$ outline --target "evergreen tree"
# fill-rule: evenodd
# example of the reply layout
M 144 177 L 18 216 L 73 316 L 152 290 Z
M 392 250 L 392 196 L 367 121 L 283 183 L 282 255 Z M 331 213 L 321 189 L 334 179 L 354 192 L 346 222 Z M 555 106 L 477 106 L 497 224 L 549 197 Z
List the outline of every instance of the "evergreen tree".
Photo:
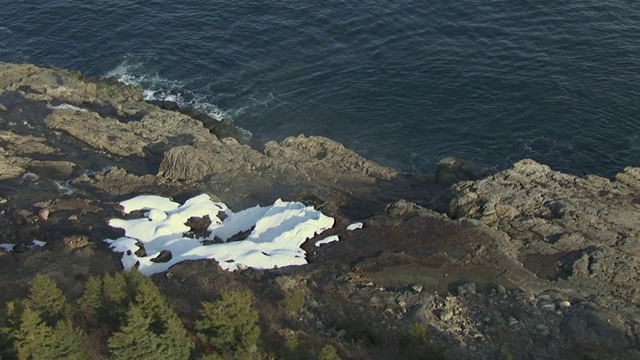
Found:
M 82 360 L 87 359 L 87 355 L 85 345 L 85 333 L 80 329 L 74 326 L 70 319 L 58 321 L 55 327 L 52 338 L 53 343 L 52 349 L 57 355 L 53 358 L 57 359 Z
M 3 330 L 7 344 L 11 346 L 19 359 L 86 359 L 86 354 L 84 350 L 84 333 L 79 329 L 73 326 L 72 319 L 72 308 L 66 303 L 66 298 L 55 282 L 44 276 L 38 274 L 31 286 L 29 295 L 27 299 L 7 303 L 7 325 Z
M 116 323 L 112 324 L 117 327 L 119 321 L 126 312 L 130 303 L 135 296 L 136 290 L 136 285 L 132 279 L 135 275 L 139 273 L 136 269 L 129 272 L 120 271 L 113 275 L 105 274 L 103 280 L 103 304 L 100 313 L 105 315 L 102 319 Z
M 134 279 L 138 284 L 138 294 L 130 305 L 125 318 L 125 323 L 120 327 L 120 331 L 109 338 L 108 345 L 117 359 L 185 359 L 189 357 L 190 352 L 194 344 L 188 339 L 186 330 L 180 320 L 167 304 L 164 297 L 150 279 L 143 277 Z
M 43 359 L 50 358 L 48 355 L 50 344 L 49 342 L 53 332 L 52 328 L 46 325 L 40 316 L 40 313 L 27 307 L 22 310 L 19 328 L 13 332 L 14 346 L 19 359 Z
M 118 272 L 113 275 L 105 274 L 103 279 L 104 289 L 103 293 L 106 301 L 112 304 L 116 304 L 121 303 L 127 300 L 130 296 L 128 289 L 128 283 L 129 283 L 127 274 L 124 272 Z
M 199 336 L 203 341 L 212 345 L 217 351 L 224 353 L 233 352 L 235 358 L 242 357 L 250 357 L 257 352 L 257 347 L 260 335 L 260 329 L 258 325 L 259 314 L 251 307 L 252 294 L 232 291 L 222 293 L 220 299 L 214 302 L 203 302 L 201 313 L 202 318 L 196 321 L 195 326 Z
M 55 282 L 47 277 L 39 274 L 35 278 L 30 288 L 30 296 L 24 301 L 24 305 L 35 311 L 39 312 L 41 317 L 50 325 L 52 325 L 63 316 L 66 306 L 67 308 L 66 298 Z
M 104 306 L 103 281 L 100 277 L 94 276 L 89 278 L 86 284 L 85 290 L 82 296 L 78 302 L 82 314 L 89 318 L 96 319 L 98 314 L 102 313 Z
M 116 359 L 137 359 L 141 360 L 164 359 L 171 359 L 172 357 L 166 357 L 167 347 L 158 334 L 152 331 L 152 325 L 153 319 L 146 316 L 145 311 L 139 306 L 133 304 L 127 314 L 127 324 L 121 327 L 121 331 L 116 333 L 108 339 L 108 344 Z
M 84 347 L 84 333 L 80 330 L 74 327 L 70 320 L 62 320 L 58 322 L 54 328 L 47 325 L 43 320 L 40 312 L 25 306 L 22 312 L 20 324 L 19 328 L 13 333 L 14 341 L 14 347 L 19 359 L 86 359 L 86 353 Z
M 78 302 L 81 312 L 90 324 L 100 324 L 104 326 L 112 332 L 118 329 L 130 305 L 134 300 L 137 293 L 139 284 L 147 279 L 135 269 L 134 269 L 128 272 L 121 271 L 111 275 L 107 273 L 102 278 L 98 277 L 93 277 L 89 278 L 82 297 Z

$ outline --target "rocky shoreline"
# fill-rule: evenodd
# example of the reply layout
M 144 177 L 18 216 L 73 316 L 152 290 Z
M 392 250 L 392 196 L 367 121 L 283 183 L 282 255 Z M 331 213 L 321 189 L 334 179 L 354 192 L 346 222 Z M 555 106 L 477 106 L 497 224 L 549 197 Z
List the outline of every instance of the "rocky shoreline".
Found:
M 444 158 L 434 175 L 402 174 L 368 160 L 330 139 L 304 135 L 266 144 L 261 152 L 251 147 L 230 121 L 219 122 L 191 109 L 179 109 L 170 103 L 143 102 L 140 89 L 109 79 L 87 77 L 69 70 L 23 64 L 0 64 L 0 243 L 15 244 L 12 251 L 0 250 L 0 280 L 2 304 L 26 293 L 29 283 L 38 272 L 54 278 L 64 290 L 79 297 L 86 277 L 119 270 L 119 259 L 102 240 L 120 234 L 105 223 L 121 211 L 116 203 L 137 194 L 157 194 L 181 200 L 202 192 L 237 209 L 282 199 L 300 201 L 336 219 L 336 225 L 322 236 L 339 234 L 341 241 L 315 248 L 313 238 L 303 245 L 310 265 L 271 270 L 220 271 L 214 261 L 183 262 L 152 278 L 186 318 L 194 315 L 196 303 L 230 285 L 251 288 L 268 334 L 276 339 L 291 331 L 298 337 L 334 344 L 343 358 L 398 358 L 399 336 L 416 323 L 427 325 L 431 343 L 450 358 L 499 359 L 613 358 L 618 359 L 640 358 L 640 276 L 640 168 L 627 168 L 612 180 L 592 175 L 583 178 L 557 172 L 532 160 L 522 160 L 507 170 L 495 173 L 456 158 Z M 293 313 L 274 313 L 274 298 L 285 290 L 304 294 L 305 304 Z M 350 328 L 334 325 L 346 320 L 375 337 L 354 337 Z M 362 220 L 364 229 L 347 231 L 345 225 Z M 33 246 L 33 239 L 46 242 L 44 247 Z

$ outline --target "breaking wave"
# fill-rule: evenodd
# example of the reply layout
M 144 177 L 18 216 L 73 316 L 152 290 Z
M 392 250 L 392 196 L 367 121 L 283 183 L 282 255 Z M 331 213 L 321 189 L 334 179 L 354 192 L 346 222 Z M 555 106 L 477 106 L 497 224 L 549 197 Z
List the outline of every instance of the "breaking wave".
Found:
M 151 75 L 147 73 L 143 62 L 135 62 L 125 59 L 121 64 L 106 74 L 107 77 L 113 77 L 126 84 L 139 86 L 142 90 L 144 99 L 149 100 L 172 101 L 182 107 L 192 107 L 204 113 L 217 120 L 221 120 L 225 118 L 231 118 L 230 114 L 224 111 L 214 104 L 208 99 L 207 95 L 199 93 L 188 88 L 188 84 L 182 81 L 167 79 L 155 74 Z

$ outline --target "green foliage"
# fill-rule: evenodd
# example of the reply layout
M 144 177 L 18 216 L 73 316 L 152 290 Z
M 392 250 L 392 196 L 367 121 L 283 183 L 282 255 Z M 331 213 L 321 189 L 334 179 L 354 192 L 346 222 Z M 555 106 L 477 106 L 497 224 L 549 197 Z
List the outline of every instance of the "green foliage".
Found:
M 168 305 L 164 297 L 150 279 L 143 277 L 134 279 L 138 284 L 138 293 L 133 301 L 129 305 L 124 322 L 119 331 L 109 338 L 108 345 L 116 359 L 187 359 L 193 346 L 181 321 Z
M 283 298 L 280 302 L 280 305 L 285 309 L 291 312 L 297 312 L 301 310 L 304 305 L 305 300 L 305 296 L 303 292 L 299 291 L 286 291 Z
M 143 360 L 148 359 L 188 359 L 192 355 L 209 360 L 232 359 L 259 359 L 264 356 L 258 349 L 260 334 L 258 313 L 252 307 L 252 294 L 248 292 L 224 292 L 216 302 L 203 302 L 202 318 L 194 323 L 198 335 L 208 346 L 200 349 L 214 354 L 191 353 L 194 347 L 182 322 L 169 305 L 159 290 L 150 279 L 134 270 L 88 279 L 85 290 L 76 307 L 69 305 L 64 294 L 53 281 L 43 276 L 36 276 L 27 298 L 7 303 L 7 312 L 4 327 L 0 328 L 0 352 L 10 358 L 27 359 L 76 359 L 103 358 Z M 298 348 L 295 336 L 288 341 L 292 348 Z M 295 295 L 293 303 L 305 302 Z
M 14 346 L 19 358 L 46 358 L 49 352 L 50 345 L 49 341 L 52 337 L 53 329 L 45 324 L 37 311 L 26 308 L 22 310 L 19 327 L 13 331 Z
M 111 331 L 116 331 L 119 327 L 130 305 L 135 299 L 141 283 L 150 281 L 134 268 L 131 272 L 118 272 L 113 275 L 105 274 L 102 278 L 98 277 L 91 277 L 87 282 L 83 296 L 79 299 L 78 303 L 81 313 L 90 324 L 101 324 L 106 327 Z
M 419 324 L 415 324 L 411 330 L 400 339 L 400 346 L 403 348 L 412 348 L 419 347 L 428 346 L 429 340 L 426 326 Z
M 30 289 L 30 294 L 27 299 L 8 303 L 7 308 L 8 322 L 3 331 L 8 341 L 12 346 L 15 353 L 19 359 L 86 359 L 86 354 L 83 343 L 85 338 L 84 332 L 72 324 L 71 309 L 66 302 L 66 297 L 53 281 L 38 274 Z
M 52 348 L 58 355 L 51 358 L 62 359 L 87 359 L 86 350 L 84 344 L 86 336 L 83 330 L 76 327 L 73 324 L 70 320 L 64 320 L 57 323 L 54 329 L 53 338 L 52 338 L 55 343 Z
M 163 323 L 157 316 L 149 317 L 146 311 L 140 305 L 132 305 L 127 314 L 128 319 L 127 324 L 121 327 L 121 331 L 114 334 L 108 341 L 108 345 L 117 359 L 187 359 L 193 345 L 186 336 L 186 332 L 182 326 L 182 331 L 174 329 L 169 331 L 169 327 L 176 325 Z
M 103 290 L 106 306 L 117 306 L 130 302 L 135 295 L 139 284 L 148 279 L 134 268 L 130 271 L 124 271 L 118 272 L 113 275 L 105 274 L 103 278 Z
M 96 318 L 101 310 L 103 309 L 104 303 L 103 282 L 100 277 L 90 277 L 87 282 L 83 295 L 78 302 L 81 313 L 90 318 Z
M 99 358 L 106 358 L 110 352 L 106 341 L 113 333 L 118 331 L 123 323 L 127 310 L 135 298 L 137 284 L 141 275 L 136 270 L 128 272 L 118 272 L 112 275 L 107 273 L 100 277 L 90 277 L 87 281 L 83 295 L 78 301 L 78 309 L 85 327 L 88 329 L 89 337 L 93 343 L 91 347 L 92 357 Z
M 248 292 L 229 291 L 222 293 L 220 299 L 214 302 L 202 302 L 203 308 L 201 312 L 201 319 L 195 322 L 195 327 L 198 332 L 198 336 L 205 342 L 213 346 L 215 350 L 223 354 L 233 353 L 233 358 L 251 358 L 257 351 L 257 347 L 260 335 L 260 329 L 258 325 L 259 314 L 251 307 L 252 294 Z
M 52 324 L 62 317 L 67 306 L 66 298 L 55 282 L 47 277 L 39 274 L 35 278 L 30 288 L 30 294 L 26 300 L 24 300 L 24 305 L 34 311 L 38 311 L 40 315 L 48 324 Z
M 300 344 L 298 337 L 295 331 L 291 330 L 289 330 L 285 332 L 284 337 L 284 341 L 286 349 L 291 353 L 295 352 L 296 351 Z
M 440 351 L 430 346 L 429 339 L 426 326 L 421 324 L 415 324 L 410 331 L 401 337 L 400 342 L 400 346 L 407 358 L 423 359 L 428 360 L 444 360 L 445 358 L 444 354 Z
M 318 357 L 318 360 L 341 360 L 341 359 L 338 355 L 336 350 L 333 346 L 329 345 L 325 345 L 321 350 L 321 351 Z
M 225 360 L 224 356 L 223 356 L 219 354 L 209 354 L 200 358 L 200 360 Z
M 79 300 L 77 309 L 82 316 L 75 316 L 74 310 L 66 301 L 66 297 L 53 281 L 44 276 L 38 275 L 32 284 L 28 298 L 7 303 L 7 324 L 0 332 L 3 342 L 2 346 L 9 349 L 9 355 L 22 359 L 84 359 L 88 358 L 85 332 L 73 324 L 73 319 L 81 319 L 91 335 L 91 339 L 97 339 L 91 355 L 101 357 L 112 355 L 117 359 L 188 359 L 193 346 L 181 321 L 169 306 L 165 298 L 151 280 L 134 270 L 101 277 L 93 277 L 88 280 L 83 295 Z M 107 348 L 114 353 L 109 355 Z

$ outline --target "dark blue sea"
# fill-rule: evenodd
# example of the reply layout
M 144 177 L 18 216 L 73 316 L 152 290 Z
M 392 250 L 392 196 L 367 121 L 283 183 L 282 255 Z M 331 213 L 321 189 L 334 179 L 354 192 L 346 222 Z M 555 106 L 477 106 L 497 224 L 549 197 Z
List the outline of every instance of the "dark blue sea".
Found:
M 146 98 L 167 99 L 196 107 L 216 117 L 230 117 L 259 144 L 299 134 L 327 136 L 382 164 L 407 172 L 433 172 L 440 158 L 450 155 L 466 158 L 482 165 L 502 169 L 521 158 L 530 157 L 560 170 L 581 175 L 589 173 L 611 176 L 627 165 L 640 166 L 640 2 L 631 0 L 503 1 L 431 1 L 427 0 L 375 1 L 310 1 L 96 0 L 0 1 L 0 61 L 25 62 L 76 69 L 91 75 L 108 75 L 143 87 Z

